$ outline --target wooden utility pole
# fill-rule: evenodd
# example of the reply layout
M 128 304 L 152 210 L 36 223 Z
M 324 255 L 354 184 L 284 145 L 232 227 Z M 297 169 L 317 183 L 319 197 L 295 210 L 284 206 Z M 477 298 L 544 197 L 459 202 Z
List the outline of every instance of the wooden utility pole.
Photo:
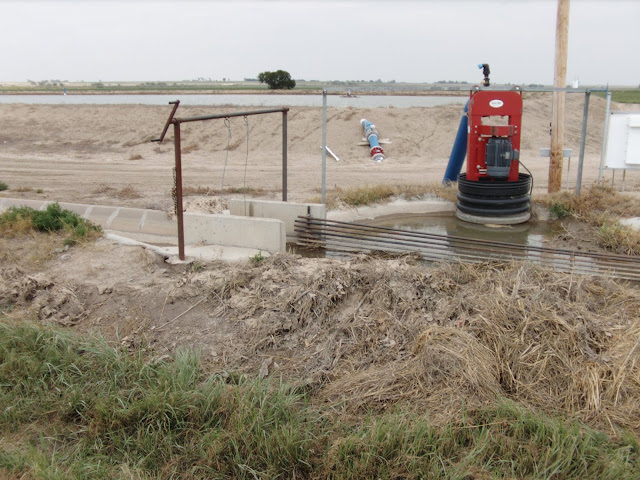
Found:
M 554 91 L 552 105 L 552 125 L 548 189 L 549 193 L 558 192 L 561 187 L 563 159 L 564 116 L 565 108 L 565 92 Z M 555 54 L 554 88 L 566 88 L 566 74 L 568 43 L 568 32 L 570 0 L 558 0 Z

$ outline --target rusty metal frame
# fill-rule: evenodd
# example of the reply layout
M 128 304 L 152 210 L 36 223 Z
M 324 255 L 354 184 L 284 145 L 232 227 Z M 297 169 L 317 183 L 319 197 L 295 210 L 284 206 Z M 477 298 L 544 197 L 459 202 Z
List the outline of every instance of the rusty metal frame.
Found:
M 181 135 L 181 131 L 180 124 L 185 123 L 218 119 L 227 119 L 233 117 L 256 115 L 274 113 L 282 113 L 282 128 L 283 132 L 282 153 L 282 160 L 283 164 L 282 173 L 282 197 L 283 201 L 287 202 L 287 115 L 289 108 L 283 107 L 271 109 L 240 112 L 192 117 L 179 118 L 174 116 L 181 101 L 177 100 L 169 103 L 173 108 L 168 118 L 160 137 L 151 141 L 162 143 L 170 125 L 173 124 L 174 130 L 175 167 L 176 173 L 175 177 L 176 197 L 176 210 L 178 229 L 178 247 L 180 260 L 185 260 L 184 220 L 183 215 L 182 170 Z

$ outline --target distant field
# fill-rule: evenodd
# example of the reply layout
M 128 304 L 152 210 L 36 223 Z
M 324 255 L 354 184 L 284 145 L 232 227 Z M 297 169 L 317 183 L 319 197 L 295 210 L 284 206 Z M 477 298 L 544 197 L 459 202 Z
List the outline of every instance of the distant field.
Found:
M 630 89 L 628 90 L 612 90 L 612 101 L 616 102 L 625 103 L 640 103 L 640 89 Z M 605 97 L 605 92 L 597 92 L 597 96 L 598 95 Z
M 297 94 L 311 92 L 317 92 L 328 86 L 335 93 L 336 89 L 345 91 L 350 90 L 354 92 L 368 91 L 370 95 L 372 90 L 384 94 L 394 93 L 394 91 L 408 93 L 415 89 L 415 92 L 427 92 L 431 91 L 435 94 L 460 94 L 461 90 L 467 92 L 472 84 L 424 83 L 376 82 L 366 81 L 357 82 L 349 81 L 297 81 L 296 87 L 292 90 L 269 90 L 267 86 L 256 81 L 239 81 L 237 82 L 81 82 L 67 83 L 63 85 L 34 85 L 26 83 L 0 83 L 0 94 L 60 94 L 65 87 L 68 94 L 111 94 L 115 93 L 148 94 L 160 94 L 172 92 L 222 93 L 227 92 L 253 92 Z M 640 89 L 623 88 L 612 90 L 612 100 L 621 103 L 640 103 Z M 604 98 L 606 92 L 593 92 Z M 504 87 L 511 88 L 511 84 Z

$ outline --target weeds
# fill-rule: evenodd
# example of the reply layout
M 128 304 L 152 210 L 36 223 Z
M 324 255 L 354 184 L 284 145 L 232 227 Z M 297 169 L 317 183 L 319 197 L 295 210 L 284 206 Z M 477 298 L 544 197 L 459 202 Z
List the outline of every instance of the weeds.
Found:
M 573 215 L 573 210 L 562 202 L 556 202 L 549 205 L 549 211 L 551 215 L 558 219 L 563 219 Z
M 599 228 L 597 239 L 601 247 L 614 252 L 630 255 L 640 255 L 640 233 L 615 221 L 615 217 L 631 217 L 640 216 L 640 202 L 633 198 L 619 193 L 610 187 L 596 184 L 585 190 L 578 196 L 568 192 L 564 192 L 539 198 L 536 200 L 548 207 L 551 214 L 558 218 L 572 217 Z
M 329 411 L 319 411 L 293 386 L 233 375 L 234 381 L 206 373 L 197 356 L 183 351 L 166 360 L 149 360 L 143 354 L 110 347 L 102 339 L 82 339 L 62 331 L 25 322 L 0 323 L 0 427 L 1 434 L 0 473 L 10 477 L 65 478 L 479 478 L 635 479 L 640 466 L 638 439 L 627 433 L 614 440 L 581 424 L 531 413 L 513 402 L 496 401 L 495 405 L 468 411 L 440 427 L 433 424 L 426 415 L 404 412 L 370 415 L 365 419 L 339 417 Z
M 204 266 L 201 262 L 197 261 L 194 261 L 189 267 L 189 271 L 193 273 L 197 273 L 203 271 L 204 267 Z
M 65 244 L 70 245 L 91 237 L 93 232 L 101 232 L 100 227 L 88 221 L 83 219 L 77 214 L 71 211 L 62 209 L 58 203 L 54 203 L 48 205 L 44 211 L 40 211 L 29 207 L 11 207 L 0 215 L 0 232 L 5 233 L 23 233 L 32 230 L 49 233 L 62 231 L 69 234 L 69 237 L 65 240 Z
M 249 258 L 249 262 L 254 265 L 257 265 L 264 261 L 267 257 L 263 255 L 261 251 L 258 252 L 258 253 L 253 256 Z
M 262 195 L 266 193 L 266 190 L 258 187 L 227 187 L 223 190 L 216 188 L 199 185 L 200 186 L 183 186 L 183 196 L 196 196 L 230 194 L 237 194 Z
M 455 189 L 437 184 L 429 184 L 425 185 L 378 185 L 363 187 L 357 187 L 345 189 L 340 187 L 336 187 L 326 193 L 326 204 L 328 209 L 333 209 L 337 208 L 341 205 L 352 206 L 362 206 L 387 202 L 393 197 L 401 197 L 409 199 L 418 198 L 427 195 L 434 195 L 449 201 L 455 201 L 455 197 L 456 193 Z M 321 198 L 315 198 L 311 200 L 314 203 L 321 203 Z
M 600 245 L 606 249 L 618 254 L 633 255 L 640 255 L 640 233 L 627 226 L 623 225 L 618 222 L 605 222 L 600 228 L 597 235 Z
M 3 191 L 8 189 L 10 187 L 4 182 L 0 181 L 0 191 Z

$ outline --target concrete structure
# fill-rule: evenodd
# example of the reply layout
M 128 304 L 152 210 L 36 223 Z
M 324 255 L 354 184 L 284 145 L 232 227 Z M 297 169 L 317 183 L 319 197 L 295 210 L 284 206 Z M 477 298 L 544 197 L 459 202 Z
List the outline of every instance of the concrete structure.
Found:
M 233 259 L 241 258 L 243 250 L 247 258 L 261 252 L 272 254 L 286 251 L 286 236 L 284 222 L 274 219 L 257 218 L 249 219 L 245 217 L 229 215 L 185 214 L 185 241 L 189 244 L 196 244 L 198 253 L 198 258 L 226 258 L 223 252 L 233 252 Z M 177 245 L 177 222 L 162 211 L 120 207 L 78 204 L 59 202 L 61 209 L 69 210 L 102 227 L 106 233 L 115 234 L 114 238 L 124 237 L 139 242 L 164 246 Z M 52 201 L 4 198 L 0 197 L 0 213 L 11 206 L 25 206 L 43 211 Z M 214 252 L 206 255 L 202 253 L 202 249 L 207 247 L 225 247 L 225 249 L 216 248 Z M 169 254 L 173 252 L 170 247 L 165 253 Z
M 224 245 L 245 248 L 260 249 L 270 253 L 286 252 L 286 239 L 284 222 L 271 218 L 250 218 L 242 216 L 214 214 L 194 214 L 184 213 L 184 221 L 185 243 L 192 244 Z
M 303 216 L 310 215 L 315 218 L 326 219 L 326 205 L 322 204 L 306 203 L 298 203 L 249 199 L 245 201 L 241 199 L 233 199 L 229 200 L 230 215 L 235 215 L 259 218 L 268 218 L 281 220 L 285 226 L 286 235 L 290 241 L 295 238 L 294 223 L 299 216 Z

